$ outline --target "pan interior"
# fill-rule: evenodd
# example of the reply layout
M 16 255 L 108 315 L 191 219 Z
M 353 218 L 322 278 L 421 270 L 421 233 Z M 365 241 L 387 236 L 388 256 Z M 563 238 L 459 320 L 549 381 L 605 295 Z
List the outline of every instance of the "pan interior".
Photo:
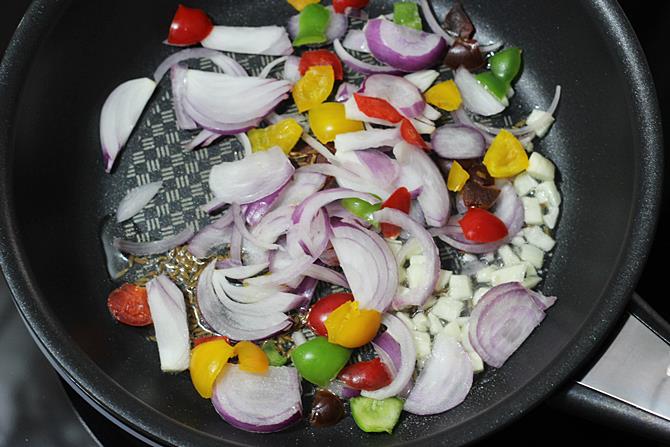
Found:
M 160 61 L 175 50 L 162 44 L 176 3 L 164 0 L 151 2 L 92 2 L 73 0 L 66 7 L 35 56 L 24 85 L 15 127 L 15 143 L 12 149 L 13 195 L 21 241 L 40 296 L 20 297 L 19 301 L 39 300 L 44 324 L 59 326 L 67 336 L 42 340 L 57 359 L 62 346 L 77 345 L 77 358 L 61 359 L 77 382 L 118 416 L 147 434 L 185 442 L 185 436 L 204 445 L 218 439 L 257 445 L 344 445 L 351 442 L 368 445 L 393 445 L 438 436 L 442 442 L 459 443 L 488 432 L 531 406 L 539 395 L 548 391 L 595 342 L 587 338 L 607 323 L 593 319 L 607 305 L 615 315 L 623 303 L 623 292 L 611 293 L 622 280 L 622 257 L 629 244 L 631 223 L 646 192 L 639 190 L 642 158 L 631 97 L 634 93 L 617 45 L 593 7 L 581 2 L 546 2 L 539 9 L 533 1 L 468 2 L 466 6 L 482 42 L 499 40 L 524 49 L 524 67 L 509 114 L 515 120 L 537 106 L 546 108 L 558 83 L 564 88 L 555 126 L 535 147 L 556 163 L 563 202 L 557 233 L 558 241 L 541 290 L 560 298 L 540 327 L 503 368 L 482 373 L 464 404 L 442 415 L 427 417 L 405 416 L 392 436 L 371 436 L 358 431 L 350 418 L 331 428 L 316 431 L 301 425 L 277 434 L 262 436 L 241 432 L 221 421 L 208 401 L 195 394 L 187 373 L 174 376 L 160 373 L 156 346 L 145 339 L 152 331 L 117 325 L 108 315 L 104 300 L 114 285 L 107 276 L 99 235 L 102 218 L 113 212 L 128 187 L 163 178 L 165 190 L 176 191 L 169 200 L 147 210 L 143 218 L 122 228 L 124 233 L 155 240 L 193 221 L 204 222 L 207 218 L 195 209 L 207 200 L 206 174 L 211 166 L 236 153 L 231 141 L 189 154 L 180 147 L 192 135 L 176 130 L 167 80 L 163 80 L 111 176 L 103 173 L 99 148 L 98 123 L 100 107 L 113 87 L 128 79 L 151 75 Z M 216 24 L 246 25 L 283 24 L 294 11 L 284 2 L 192 1 L 210 13 Z M 372 14 L 391 11 L 390 1 L 373 1 Z M 270 59 L 251 57 L 242 61 L 258 69 Z M 443 17 L 450 3 L 433 1 L 437 16 Z

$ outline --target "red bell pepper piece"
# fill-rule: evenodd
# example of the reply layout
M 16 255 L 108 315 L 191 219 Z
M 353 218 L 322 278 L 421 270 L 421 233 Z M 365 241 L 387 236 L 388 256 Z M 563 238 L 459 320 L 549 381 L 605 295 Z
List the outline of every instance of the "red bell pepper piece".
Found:
M 348 365 L 339 372 L 338 379 L 345 383 L 349 387 L 355 389 L 369 391 L 377 390 L 391 383 L 392 379 L 387 368 L 378 357 L 369 361 L 359 362 Z
M 426 150 L 431 150 L 427 143 L 416 129 L 410 120 L 406 119 L 403 119 L 400 128 L 401 135 L 404 140 L 408 143 Z
M 494 242 L 500 240 L 508 235 L 508 230 L 505 224 L 496 216 L 490 212 L 481 208 L 473 208 L 468 209 L 463 217 L 458 221 L 463 231 L 465 238 L 472 241 L 482 243 Z
M 299 70 L 300 74 L 304 75 L 311 66 L 318 66 L 329 65 L 333 68 L 334 74 L 334 78 L 337 80 L 343 80 L 343 68 L 340 60 L 334 52 L 327 50 L 313 50 L 304 52 L 300 59 Z
M 350 7 L 356 9 L 361 9 L 367 6 L 370 0 L 333 0 L 332 4 L 334 9 L 336 13 L 340 13 L 341 14 L 345 12 L 346 8 Z
M 403 187 L 400 187 L 393 192 L 382 204 L 382 208 L 393 208 L 402 211 L 407 214 L 409 214 L 411 205 L 411 195 L 407 188 Z M 387 238 L 397 238 L 400 234 L 401 228 L 392 224 L 382 222 L 381 225 L 382 234 Z
M 354 97 L 359 110 L 368 117 L 380 119 L 393 123 L 398 123 L 404 119 L 402 115 L 390 104 L 386 100 L 379 98 L 367 96 L 356 93 L 354 93 Z

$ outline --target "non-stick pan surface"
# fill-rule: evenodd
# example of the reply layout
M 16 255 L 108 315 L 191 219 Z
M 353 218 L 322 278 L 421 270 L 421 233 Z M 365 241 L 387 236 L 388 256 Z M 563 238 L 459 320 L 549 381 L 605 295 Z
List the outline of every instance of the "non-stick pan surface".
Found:
M 223 442 L 262 445 L 390 445 L 415 442 L 456 445 L 486 435 L 538 403 L 567 378 L 591 354 L 616 321 L 633 288 L 652 239 L 659 199 L 662 152 L 658 114 L 651 77 L 631 28 L 615 2 L 470 1 L 465 4 L 478 29 L 480 40 L 500 40 L 524 48 L 525 64 L 510 114 L 515 119 L 534 106 L 546 106 L 557 83 L 564 91 L 555 126 L 537 147 L 557 164 L 564 202 L 556 236 L 558 241 L 541 289 L 560 298 L 540 327 L 502 368 L 481 373 L 465 403 L 444 414 L 428 417 L 404 415 L 393 436 L 362 434 L 349 418 L 331 429 L 313 430 L 303 424 L 274 435 L 254 435 L 231 428 L 218 417 L 208 401 L 196 396 L 187 374 L 175 376 L 160 373 L 155 345 L 144 339 L 150 332 L 117 325 L 106 312 L 105 297 L 113 286 L 106 273 L 99 235 L 102 218 L 114 210 L 130 179 L 164 178 L 167 190 L 177 191 L 135 228 L 148 237 L 181 228 L 190 218 L 203 219 L 192 210 L 206 198 L 207 191 L 199 191 L 208 168 L 235 149 L 230 145 L 185 155 L 179 144 L 189 136 L 178 133 L 160 102 L 169 100 L 167 84 L 163 83 L 112 175 L 103 174 L 98 138 L 98 113 L 107 94 L 123 80 L 150 75 L 159 62 L 174 49 L 161 45 L 177 2 L 167 1 L 41 1 L 33 3 L 7 52 L 0 70 L 0 257 L 20 311 L 41 347 L 60 372 L 109 417 L 150 441 L 178 445 L 219 445 Z M 208 10 L 217 24 L 284 24 L 293 11 L 284 1 L 195 1 L 191 4 Z M 374 0 L 371 13 L 389 10 L 389 1 Z M 451 2 L 432 1 L 438 16 L 443 16 Z

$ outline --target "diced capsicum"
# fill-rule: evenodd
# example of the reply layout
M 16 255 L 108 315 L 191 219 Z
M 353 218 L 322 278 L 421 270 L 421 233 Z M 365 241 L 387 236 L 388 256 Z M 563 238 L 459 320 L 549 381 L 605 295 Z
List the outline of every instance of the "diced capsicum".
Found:
M 328 40 L 326 32 L 330 19 L 330 10 L 319 4 L 309 4 L 300 12 L 299 19 L 299 29 L 293 43 L 294 46 L 311 45 L 324 43 Z

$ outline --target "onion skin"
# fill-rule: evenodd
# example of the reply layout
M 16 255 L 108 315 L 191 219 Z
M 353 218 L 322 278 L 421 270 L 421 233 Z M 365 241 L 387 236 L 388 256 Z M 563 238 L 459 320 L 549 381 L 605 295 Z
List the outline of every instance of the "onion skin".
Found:
M 382 62 L 406 72 L 413 72 L 429 68 L 439 63 L 446 51 L 447 47 L 445 41 L 436 35 L 412 29 L 378 18 L 369 21 L 364 30 L 368 47 L 373 56 Z M 395 36 L 398 41 L 391 41 Z

